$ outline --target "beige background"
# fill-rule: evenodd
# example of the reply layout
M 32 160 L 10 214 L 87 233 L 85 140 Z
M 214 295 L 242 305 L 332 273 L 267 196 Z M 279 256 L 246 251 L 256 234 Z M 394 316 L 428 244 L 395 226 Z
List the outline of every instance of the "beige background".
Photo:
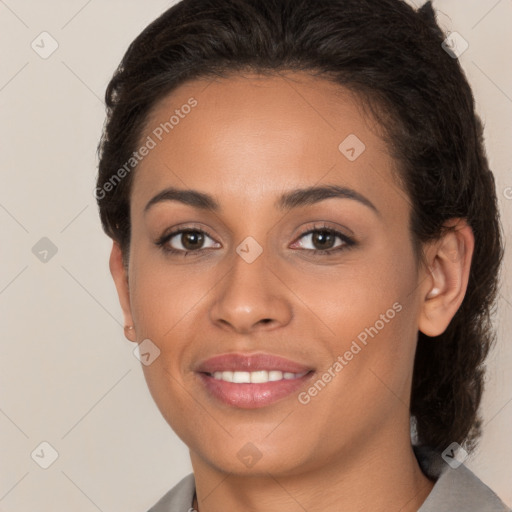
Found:
M 5 512 L 104 511 L 143 512 L 191 469 L 187 450 L 162 419 L 147 390 L 138 360 L 131 354 L 134 346 L 123 337 L 122 317 L 108 269 L 109 241 L 101 230 L 93 193 L 97 162 L 95 152 L 104 118 L 103 94 L 108 80 L 132 39 L 171 4 L 167 1 L 101 0 L 41 1 L 0 0 L 0 144 L 0 228 L 2 234 L 0 276 L 0 447 L 0 509 Z M 475 93 L 479 111 L 485 123 L 488 152 L 496 178 L 505 232 L 510 243 L 512 219 L 511 126 L 512 112 L 511 35 L 512 3 L 508 0 L 437 0 L 435 4 L 444 30 L 456 30 L 469 42 L 469 48 L 460 59 Z M 511 261 L 509 253 L 498 310 L 499 344 L 490 357 L 486 394 L 483 403 L 485 431 L 479 450 L 465 463 L 511 507 L 512 503 L 512 444 L 509 437 L 512 425 L 512 292 Z M 46 30 L 58 43 L 58 50 L 44 60 L 30 46 Z M 44 264 L 31 251 L 40 238 L 48 237 L 59 251 Z M 45 440 L 58 451 L 58 459 L 46 470 L 35 463 L 49 460 L 49 449 L 38 445 Z

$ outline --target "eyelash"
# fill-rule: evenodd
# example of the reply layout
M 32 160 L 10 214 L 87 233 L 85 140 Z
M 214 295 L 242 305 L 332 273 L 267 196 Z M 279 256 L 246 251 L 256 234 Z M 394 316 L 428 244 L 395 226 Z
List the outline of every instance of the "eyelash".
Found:
M 317 232 L 326 232 L 339 238 L 343 241 L 343 244 L 334 248 L 325 250 L 313 249 L 301 249 L 316 255 L 330 256 L 344 250 L 349 249 L 357 243 L 354 240 L 346 235 L 332 228 L 322 225 L 316 225 L 312 228 L 309 228 L 298 236 L 297 240 L 298 240 L 307 235 Z M 175 235 L 186 233 L 200 233 L 212 239 L 214 238 L 204 229 L 192 228 L 182 228 L 166 234 L 156 241 L 155 244 L 161 248 L 166 253 L 178 255 L 185 257 L 193 253 L 199 253 L 210 249 L 204 249 L 190 250 L 186 251 L 166 246 L 166 245 Z

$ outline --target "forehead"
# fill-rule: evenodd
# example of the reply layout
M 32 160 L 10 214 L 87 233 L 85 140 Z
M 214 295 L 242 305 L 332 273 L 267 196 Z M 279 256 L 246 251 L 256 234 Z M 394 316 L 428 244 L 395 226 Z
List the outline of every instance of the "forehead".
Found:
M 140 139 L 141 143 L 152 139 L 152 148 L 137 166 L 134 178 L 132 200 L 141 206 L 153 195 L 168 186 L 201 189 L 226 201 L 239 202 L 269 199 L 269 205 L 280 192 L 300 186 L 305 187 L 325 182 L 348 186 L 373 197 L 382 196 L 383 185 L 397 189 L 392 176 L 395 164 L 379 134 L 379 127 L 367 113 L 357 95 L 327 80 L 300 73 L 289 73 L 281 76 L 264 76 L 255 74 L 237 75 L 215 80 L 195 80 L 182 85 L 158 103 L 149 116 Z

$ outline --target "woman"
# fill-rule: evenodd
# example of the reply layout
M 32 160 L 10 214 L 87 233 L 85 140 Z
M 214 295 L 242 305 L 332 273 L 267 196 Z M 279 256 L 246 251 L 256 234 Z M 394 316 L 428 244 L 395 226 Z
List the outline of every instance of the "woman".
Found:
M 193 471 L 152 507 L 152 512 L 187 510 L 373 511 L 508 510 L 500 499 L 462 464 L 481 434 L 478 408 L 483 388 L 483 363 L 494 337 L 490 321 L 502 251 L 494 182 L 486 160 L 471 90 L 429 3 L 417 12 L 399 0 L 182 0 L 146 28 L 130 46 L 106 91 L 108 115 L 101 143 L 97 196 L 103 228 L 113 240 L 110 266 L 125 318 L 127 339 L 139 343 L 139 354 L 150 391 L 164 418 L 189 448 Z

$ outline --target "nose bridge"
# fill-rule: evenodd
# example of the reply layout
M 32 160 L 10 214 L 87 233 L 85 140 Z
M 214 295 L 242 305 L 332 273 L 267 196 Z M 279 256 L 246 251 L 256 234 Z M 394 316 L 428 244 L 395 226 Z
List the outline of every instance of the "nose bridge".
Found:
M 233 329 L 241 331 L 249 331 L 257 326 L 273 324 L 283 324 L 288 322 L 291 316 L 291 308 L 283 287 L 270 266 L 271 255 L 253 237 L 247 237 L 236 248 L 230 262 L 231 268 L 218 288 L 215 300 L 211 309 L 211 321 L 225 325 L 229 324 Z

